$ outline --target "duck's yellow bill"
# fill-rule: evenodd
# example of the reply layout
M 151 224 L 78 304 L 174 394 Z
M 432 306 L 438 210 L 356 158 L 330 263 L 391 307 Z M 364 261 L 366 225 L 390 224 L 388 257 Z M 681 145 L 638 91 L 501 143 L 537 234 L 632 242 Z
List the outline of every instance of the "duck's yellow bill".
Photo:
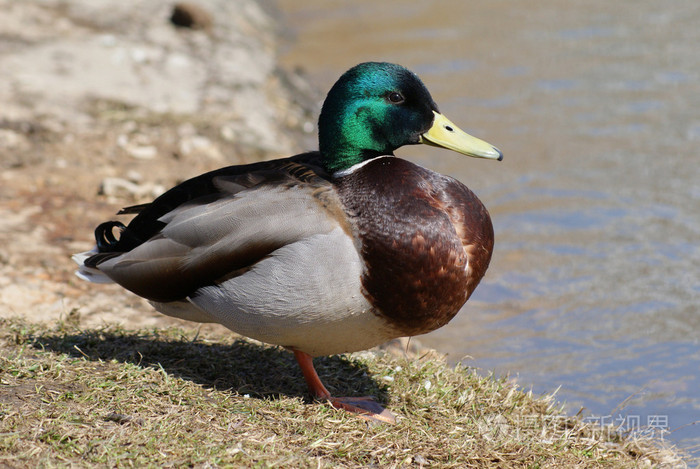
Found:
M 449 149 L 468 156 L 479 158 L 494 159 L 500 161 L 503 157 L 502 152 L 492 145 L 468 134 L 459 128 L 443 115 L 434 111 L 435 116 L 433 124 L 431 128 L 421 136 L 420 142 L 423 143 Z

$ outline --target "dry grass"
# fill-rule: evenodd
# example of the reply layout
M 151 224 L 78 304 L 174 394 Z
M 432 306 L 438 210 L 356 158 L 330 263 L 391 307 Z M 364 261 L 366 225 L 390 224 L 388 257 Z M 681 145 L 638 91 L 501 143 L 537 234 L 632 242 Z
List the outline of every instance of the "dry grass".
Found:
M 115 326 L 84 330 L 76 323 L 62 323 L 55 327 L 0 319 L 0 466 L 15 467 L 184 467 L 574 467 L 674 467 L 684 465 L 678 455 L 652 441 L 630 440 L 583 423 L 579 418 L 558 415 L 552 398 L 536 398 L 492 377 L 484 378 L 465 368 L 449 368 L 436 356 L 411 359 L 365 353 L 316 360 L 318 371 L 331 391 L 339 395 L 374 395 L 399 415 L 397 426 L 373 425 L 324 404 L 309 401 L 300 372 L 289 352 L 226 336 L 186 337 L 179 329 L 128 331 Z

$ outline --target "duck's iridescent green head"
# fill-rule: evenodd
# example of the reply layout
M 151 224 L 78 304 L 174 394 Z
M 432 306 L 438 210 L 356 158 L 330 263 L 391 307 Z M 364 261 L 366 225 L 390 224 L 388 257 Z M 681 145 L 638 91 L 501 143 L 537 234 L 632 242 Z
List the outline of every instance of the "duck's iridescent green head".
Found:
M 324 103 L 319 120 L 319 147 L 327 171 L 333 174 L 369 159 L 382 155 L 392 155 L 397 148 L 409 144 L 425 143 L 444 147 L 470 156 L 502 160 L 501 152 L 491 145 L 465 133 L 440 114 L 436 105 L 427 89 L 417 76 L 402 66 L 388 63 L 369 62 L 357 65 L 343 74 L 331 89 Z

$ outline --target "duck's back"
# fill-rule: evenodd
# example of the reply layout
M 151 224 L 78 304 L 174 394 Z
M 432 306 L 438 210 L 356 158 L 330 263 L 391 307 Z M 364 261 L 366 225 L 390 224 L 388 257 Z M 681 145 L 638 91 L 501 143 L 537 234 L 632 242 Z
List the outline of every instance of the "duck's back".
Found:
M 488 212 L 476 196 L 459 181 L 395 157 L 383 157 L 373 160 L 335 182 L 338 193 L 352 224 L 365 267 L 362 282 L 364 293 L 383 316 L 406 335 L 425 333 L 445 325 L 459 310 L 479 283 L 489 264 L 494 242 L 492 225 Z

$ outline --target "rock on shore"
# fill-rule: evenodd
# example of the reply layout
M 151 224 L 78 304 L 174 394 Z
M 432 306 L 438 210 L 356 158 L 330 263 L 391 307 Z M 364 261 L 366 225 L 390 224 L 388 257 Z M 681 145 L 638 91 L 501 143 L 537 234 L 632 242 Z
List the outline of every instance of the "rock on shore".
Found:
M 3 71 L 3 79 L 0 83 L 0 119 L 6 129 L 13 123 L 35 122 L 54 130 L 82 131 L 95 124 L 95 105 L 100 102 L 117 103 L 154 113 L 191 114 L 216 120 L 228 137 L 261 146 L 267 150 L 288 151 L 291 143 L 282 131 L 289 97 L 286 89 L 281 88 L 276 63 L 276 24 L 255 1 L 201 0 L 195 4 L 181 4 L 160 0 L 121 1 L 67 0 L 24 1 L 4 0 L 0 2 L 0 29 L 3 33 L 0 51 L 0 67 Z M 177 26 L 172 21 L 183 6 L 210 17 L 208 24 L 197 28 Z

